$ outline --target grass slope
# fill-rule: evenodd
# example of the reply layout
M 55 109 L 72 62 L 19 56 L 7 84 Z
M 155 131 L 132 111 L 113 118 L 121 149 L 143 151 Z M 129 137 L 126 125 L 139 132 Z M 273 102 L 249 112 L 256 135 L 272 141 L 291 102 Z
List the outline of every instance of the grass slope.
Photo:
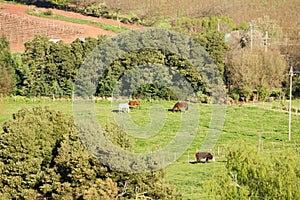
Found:
M 38 13 L 32 10 L 27 10 L 26 12 L 27 14 L 39 17 L 57 20 L 79 24 L 86 24 L 99 26 L 101 28 L 105 30 L 114 32 L 115 33 L 120 33 L 126 30 L 128 30 L 126 27 L 107 24 L 90 20 L 75 18 L 65 16 L 57 14 L 53 14 L 50 12 L 48 12 Z
M 222 173 L 225 168 L 225 154 L 227 149 L 236 144 L 241 143 L 257 148 L 263 152 L 294 150 L 299 151 L 300 139 L 300 128 L 298 124 L 300 116 L 295 114 L 292 115 L 292 141 L 288 141 L 288 113 L 277 110 L 271 110 L 278 102 L 273 103 L 259 104 L 250 104 L 242 106 L 228 106 L 226 110 L 226 117 L 223 129 L 213 152 L 217 157 L 216 162 L 192 164 L 188 161 L 195 161 L 194 153 L 200 149 L 208 129 L 211 117 L 211 106 L 206 104 L 199 104 L 200 114 L 199 126 L 197 132 L 197 134 L 192 143 L 180 157 L 176 157 L 177 160 L 166 168 L 166 179 L 184 193 L 184 199 L 207 199 L 210 197 L 201 190 L 201 186 L 208 180 L 214 176 Z M 178 124 L 183 117 L 188 116 L 184 113 L 174 113 L 167 110 L 173 107 L 174 102 L 163 101 L 159 102 L 143 102 L 142 100 L 140 109 L 132 109 L 129 115 L 135 124 L 143 127 L 149 124 L 154 120 L 150 110 L 154 108 L 160 109 L 161 113 L 165 119 L 161 128 L 151 136 L 147 138 L 134 138 L 135 144 L 134 151 L 138 153 L 143 152 L 151 152 L 165 147 L 171 141 L 180 126 Z M 54 109 L 59 110 L 71 115 L 72 113 L 72 101 L 53 101 L 49 99 L 38 99 L 38 100 L 22 98 L 17 98 L 5 98 L 0 99 L 0 125 L 6 120 L 11 118 L 12 113 L 14 113 L 22 107 L 47 106 Z M 116 113 L 117 106 L 108 101 L 97 101 L 95 104 L 96 115 L 100 123 L 104 125 L 109 122 L 120 119 L 128 114 L 124 113 Z M 292 103 L 295 105 L 300 105 L 298 101 Z

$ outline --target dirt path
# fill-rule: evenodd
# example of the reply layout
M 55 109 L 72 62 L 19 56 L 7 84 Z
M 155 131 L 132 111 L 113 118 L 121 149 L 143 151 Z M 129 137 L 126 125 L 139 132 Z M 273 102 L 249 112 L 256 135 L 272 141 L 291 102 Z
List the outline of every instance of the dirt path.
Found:
M 21 5 L 17 5 L 5 3 L 0 2 L 0 34 L 4 33 L 7 37 L 10 42 L 10 46 L 12 51 L 24 51 L 24 43 L 33 39 L 35 34 L 46 34 L 50 38 L 55 39 L 59 39 L 65 42 L 71 42 L 78 38 L 92 37 L 96 37 L 99 35 L 111 35 L 116 34 L 111 31 L 104 30 L 99 27 L 95 25 L 91 25 L 77 24 L 58 20 L 54 20 L 33 16 L 26 14 L 26 10 L 34 10 L 37 12 L 44 12 L 47 10 L 51 10 L 52 13 L 66 16 L 70 17 L 96 21 L 102 23 L 120 26 L 123 26 L 134 29 L 139 28 L 139 26 L 135 25 L 123 24 L 114 20 L 109 19 L 97 18 L 88 16 L 84 16 L 78 13 L 67 12 L 65 11 L 53 9 L 38 8 L 34 6 Z

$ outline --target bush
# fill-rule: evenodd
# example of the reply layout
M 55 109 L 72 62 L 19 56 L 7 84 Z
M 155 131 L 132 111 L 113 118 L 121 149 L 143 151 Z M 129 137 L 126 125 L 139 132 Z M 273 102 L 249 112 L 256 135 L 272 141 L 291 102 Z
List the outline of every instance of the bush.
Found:
M 58 199 L 96 199 L 115 199 L 117 195 L 123 199 L 134 199 L 137 195 L 137 188 L 140 194 L 147 190 L 147 196 L 156 199 L 174 199 L 179 196 L 174 187 L 169 185 L 164 182 L 164 175 L 162 171 L 134 174 L 113 171 L 106 166 L 102 165 L 98 159 L 90 154 L 81 142 L 77 134 L 77 130 L 74 124 L 73 118 L 61 113 L 47 108 L 38 107 L 31 109 L 23 109 L 14 114 L 12 119 L 4 122 L 3 129 L 0 133 L 0 196 L 5 199 L 28 199 L 47 198 L 55 200 Z M 122 129 L 113 124 L 108 124 L 105 128 L 105 135 L 117 145 L 126 149 L 130 149 L 131 145 L 129 140 L 122 130 Z
M 51 10 L 46 10 L 48 11 L 43 12 L 43 15 L 50 16 L 53 14 Z
M 235 148 L 233 148 L 228 152 L 226 165 L 226 169 L 222 175 L 217 177 L 214 180 L 210 180 L 207 184 L 207 191 L 213 193 L 215 199 L 300 199 L 300 191 L 298 188 L 300 184 L 299 154 L 294 152 L 273 152 L 275 153 L 258 152 L 256 149 L 250 148 L 244 145 L 240 145 Z

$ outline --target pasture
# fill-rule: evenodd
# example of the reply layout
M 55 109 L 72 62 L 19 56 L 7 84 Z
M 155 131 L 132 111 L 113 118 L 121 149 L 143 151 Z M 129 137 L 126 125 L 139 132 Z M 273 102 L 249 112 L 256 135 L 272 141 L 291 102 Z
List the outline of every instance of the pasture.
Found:
M 298 123 L 300 119 L 298 113 L 293 113 L 292 118 L 292 140 L 288 142 L 288 114 L 284 110 L 274 109 L 280 103 L 276 102 L 271 103 L 247 104 L 240 106 L 227 106 L 226 111 L 226 117 L 222 132 L 212 152 L 216 157 L 216 162 L 192 164 L 188 161 L 195 161 L 195 152 L 200 149 L 208 130 L 211 117 L 211 105 L 205 104 L 195 104 L 192 106 L 198 106 L 200 115 L 198 128 L 196 136 L 185 152 L 181 155 L 173 155 L 176 161 L 165 168 L 167 180 L 184 193 L 184 199 L 206 199 L 209 197 L 201 190 L 201 186 L 214 175 L 221 174 L 225 167 L 225 154 L 227 149 L 236 144 L 241 143 L 247 145 L 256 147 L 261 151 L 269 152 L 272 151 L 300 150 L 300 127 Z M 96 101 L 95 106 L 97 119 L 101 125 L 117 120 L 120 124 L 124 117 L 129 116 L 135 124 L 142 128 L 150 124 L 157 124 L 162 127 L 157 127 L 158 131 L 153 133 L 150 137 L 140 137 L 136 138 L 132 137 L 134 141 L 134 151 L 138 153 L 151 152 L 164 148 L 172 139 L 180 126 L 179 122 L 185 117 L 187 113 L 173 112 L 169 111 L 173 106 L 175 102 L 163 101 L 141 101 L 140 109 L 133 108 L 129 113 L 120 113 L 116 112 L 117 106 L 108 101 Z M 11 114 L 24 107 L 47 106 L 53 109 L 72 115 L 72 102 L 67 100 L 36 99 L 18 98 L 0 98 L 0 125 L 6 120 L 11 118 Z M 300 106 L 299 101 L 294 101 L 293 106 Z M 158 112 L 160 116 L 154 114 Z M 282 103 L 288 105 L 288 102 Z

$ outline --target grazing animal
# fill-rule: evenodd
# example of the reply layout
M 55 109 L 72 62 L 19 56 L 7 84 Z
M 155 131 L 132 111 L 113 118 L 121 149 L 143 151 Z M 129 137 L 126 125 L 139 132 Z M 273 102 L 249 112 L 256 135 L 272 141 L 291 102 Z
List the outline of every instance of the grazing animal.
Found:
M 137 106 L 135 107 L 140 108 L 140 102 L 137 100 L 132 100 L 130 101 L 129 101 L 128 105 L 130 106 L 128 107 L 132 107 Z
M 121 112 L 122 112 L 124 108 L 128 113 L 129 111 L 129 105 L 126 103 L 122 103 L 118 105 L 120 106 L 118 108 L 120 113 Z
M 198 152 L 195 154 L 196 158 L 196 159 L 198 163 L 201 162 L 202 159 L 205 159 L 205 162 L 208 162 L 208 160 L 211 160 L 215 162 L 215 159 L 211 153 L 207 152 Z
M 183 111 L 188 111 L 188 103 L 184 102 L 177 102 L 173 107 L 173 112 L 178 111 L 182 111 L 183 108 L 185 110 Z

